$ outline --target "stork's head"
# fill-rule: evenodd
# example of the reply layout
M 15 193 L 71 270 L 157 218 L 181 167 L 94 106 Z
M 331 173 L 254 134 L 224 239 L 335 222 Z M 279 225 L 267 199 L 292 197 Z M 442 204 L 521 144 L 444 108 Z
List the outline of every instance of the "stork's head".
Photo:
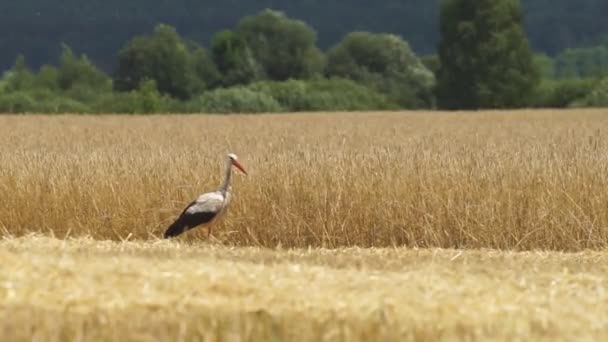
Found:
M 244 174 L 247 175 L 247 173 L 242 164 L 238 161 L 238 157 L 234 154 L 229 152 L 228 157 L 232 165 L 234 166 L 240 171 Z

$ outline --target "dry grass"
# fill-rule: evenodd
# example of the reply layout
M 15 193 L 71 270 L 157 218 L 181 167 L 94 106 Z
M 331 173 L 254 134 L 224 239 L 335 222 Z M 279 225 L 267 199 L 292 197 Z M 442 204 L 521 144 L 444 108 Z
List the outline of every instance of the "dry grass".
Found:
M 311 341 L 500 340 L 539 341 L 606 340 L 608 336 L 608 294 L 607 290 L 608 254 L 597 252 L 572 254 L 552 253 L 400 249 L 268 250 L 257 248 L 230 248 L 212 245 L 160 241 L 154 242 L 117 242 L 88 239 L 62 240 L 30 236 L 0 241 L 0 332 L 12 341 L 154 341 L 276 341 L 280 340 Z
M 15 236 L 30 232 L 51 232 L 59 237 L 88 235 L 117 240 L 130 236 L 141 240 L 159 235 L 189 200 L 218 186 L 226 152 L 236 152 L 249 169 L 250 177 L 235 178 L 235 200 L 227 218 L 215 231 L 217 238 L 230 245 L 295 246 L 394 246 L 541 249 L 576 250 L 608 246 L 608 137 L 608 116 L 605 110 L 581 111 L 536 111 L 459 113 L 429 113 L 227 116 L 27 116 L 0 116 L 0 228 Z M 184 239 L 205 238 L 203 232 L 192 232 Z
M 142 341 L 262 341 L 533 340 L 605 340 L 608 336 L 607 302 L 608 246 L 608 137 L 608 114 L 604 110 L 511 112 L 224 116 L 0 116 L 0 228 L 5 236 L 0 242 L 0 332 L 11 341 L 45 340 Z M 225 153 L 237 152 L 251 175 L 234 179 L 235 198 L 229 214 L 214 231 L 219 242 L 204 243 L 205 232 L 193 230 L 175 242 L 157 239 L 189 200 L 219 185 Z M 496 251 L 487 249 L 582 251 L 578 253 Z M 418 248 L 336 248 L 343 246 L 398 246 Z M 264 247 L 325 247 L 330 249 L 263 249 Z M 476 248 L 480 250 L 436 249 L 432 247 Z

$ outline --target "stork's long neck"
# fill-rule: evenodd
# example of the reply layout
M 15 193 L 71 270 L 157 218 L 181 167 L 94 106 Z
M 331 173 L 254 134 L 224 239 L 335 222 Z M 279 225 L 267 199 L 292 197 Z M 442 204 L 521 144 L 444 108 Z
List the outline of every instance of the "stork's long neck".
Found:
M 225 175 L 223 183 L 220 189 L 220 190 L 224 192 L 229 191 L 230 187 L 231 187 L 232 169 L 232 160 L 228 159 L 225 170 Z

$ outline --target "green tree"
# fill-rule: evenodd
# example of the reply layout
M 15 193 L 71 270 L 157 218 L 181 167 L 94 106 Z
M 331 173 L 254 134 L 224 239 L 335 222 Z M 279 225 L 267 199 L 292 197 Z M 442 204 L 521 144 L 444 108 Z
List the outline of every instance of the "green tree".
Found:
M 556 63 L 556 72 L 558 78 L 586 77 L 600 77 L 608 75 L 608 44 L 585 48 L 567 49 L 558 54 L 555 59 Z
M 440 66 L 438 74 L 437 96 L 439 107 L 447 109 L 508 108 L 527 105 L 539 80 L 539 72 L 533 59 L 533 55 L 522 27 L 522 17 L 519 0 L 445 0 L 441 3 L 440 18 L 440 39 L 439 46 Z
M 21 53 L 17 57 L 13 66 L 7 73 L 5 76 L 5 85 L 4 87 L 5 91 L 25 91 L 30 90 L 34 87 L 35 81 L 35 76 L 27 65 L 25 58 Z
M 221 81 L 221 75 L 218 69 L 213 60 L 206 50 L 199 46 L 193 43 L 192 48 L 192 55 L 191 55 L 193 66 L 194 71 L 196 75 L 199 79 L 205 89 L 213 88 L 219 85 Z
M 608 107 L 608 76 L 596 82 L 594 86 L 585 96 L 571 104 L 574 107 Z
M 154 80 L 160 93 L 169 95 L 179 99 L 188 99 L 203 89 L 203 84 L 195 70 L 191 51 L 188 46 L 172 26 L 161 24 L 156 26 L 152 36 L 139 36 L 134 38 L 119 52 L 118 61 L 118 68 L 115 75 L 114 84 L 116 89 L 120 91 L 130 91 L 138 88 L 143 81 Z
M 243 37 L 231 30 L 223 30 L 214 35 L 211 46 L 212 58 L 220 73 L 222 78 L 221 83 L 224 86 L 229 86 L 242 84 L 246 84 L 261 78 L 262 69 L 255 59 L 249 47 Z
M 36 85 L 44 89 L 48 89 L 52 91 L 56 91 L 59 90 L 59 73 L 58 69 L 54 66 L 48 65 L 43 65 L 36 76 Z
M 555 63 L 553 59 L 545 54 L 541 53 L 534 54 L 533 59 L 537 69 L 540 73 L 541 79 L 551 79 L 555 77 Z
M 70 47 L 64 44 L 62 48 L 57 78 L 59 88 L 62 90 L 69 90 L 75 87 L 84 87 L 89 89 L 108 90 L 111 88 L 111 79 L 101 71 L 83 54 L 79 57 L 74 54 Z
M 548 108 L 565 108 L 570 106 L 574 103 L 584 98 L 593 91 L 597 84 L 597 80 L 589 78 L 570 78 L 568 79 L 543 79 L 535 91 L 533 103 L 531 103 L 533 107 Z
M 253 16 L 244 17 L 239 23 L 236 30 L 245 40 L 252 51 L 255 58 L 262 68 L 266 78 L 280 81 L 290 79 L 298 79 L 309 78 L 321 73 L 324 66 L 323 55 L 316 45 L 316 32 L 303 21 L 288 18 L 284 13 L 267 9 Z
M 434 77 L 432 73 L 418 58 L 404 40 L 394 34 L 377 34 L 365 32 L 354 32 L 345 36 L 345 38 L 328 52 L 327 76 L 346 78 L 366 85 L 388 96 L 390 100 L 406 108 L 429 107 L 433 102 L 431 90 L 434 84 Z
M 269 7 L 279 9 L 311 24 L 319 34 L 318 45 L 324 49 L 339 40 L 347 33 L 356 29 L 378 32 L 392 32 L 405 38 L 417 53 L 426 54 L 435 53 L 439 25 L 434 25 L 438 16 L 439 0 L 380 0 L 372 2 L 359 0 L 343 1 L 309 0 L 294 1 L 284 0 L 258 0 L 204 1 L 182 0 L 167 1 L 155 0 L 116 0 L 94 1 L 65 0 L 59 1 L 36 0 L 0 1 L 0 11 L 2 32 L 11 32 L 0 36 L 0 69 L 9 69 L 18 53 L 24 53 L 33 69 L 54 60 L 58 44 L 67 40 L 74 49 L 85 53 L 104 70 L 115 64 L 115 52 L 142 27 L 149 27 L 155 24 L 159 18 L 167 18 L 172 25 L 179 25 L 182 36 L 199 41 L 209 41 L 215 32 L 231 26 L 240 18 Z M 597 45 L 608 32 L 608 0 L 522 0 L 526 19 L 526 28 L 535 49 L 553 56 L 566 48 Z
M 430 55 L 420 56 L 420 60 L 426 68 L 430 70 L 434 75 L 438 72 L 440 64 L 439 56 L 436 54 L 434 54 Z

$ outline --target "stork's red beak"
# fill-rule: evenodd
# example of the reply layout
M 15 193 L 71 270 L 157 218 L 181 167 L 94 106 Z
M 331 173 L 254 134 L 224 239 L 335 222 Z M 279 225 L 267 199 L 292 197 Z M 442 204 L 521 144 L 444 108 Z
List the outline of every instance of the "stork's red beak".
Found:
M 243 166 L 236 160 L 232 160 L 234 166 L 238 168 L 243 174 L 247 175 L 247 173 Z

